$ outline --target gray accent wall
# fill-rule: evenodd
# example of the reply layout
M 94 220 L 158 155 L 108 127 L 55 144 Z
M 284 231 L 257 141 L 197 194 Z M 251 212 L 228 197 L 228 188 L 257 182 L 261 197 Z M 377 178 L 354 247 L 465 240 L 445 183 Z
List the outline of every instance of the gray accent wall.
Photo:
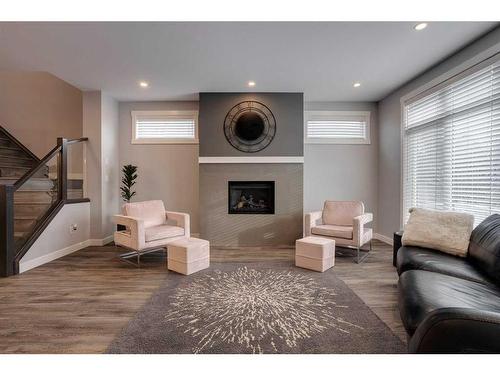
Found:
M 199 106 L 199 122 L 200 156 L 207 157 L 224 156 L 228 157 L 241 156 L 303 156 L 303 93 L 200 93 Z M 268 147 L 254 154 L 242 152 L 231 146 L 225 138 L 223 127 L 225 116 L 231 108 L 240 102 L 248 100 L 259 101 L 266 105 L 271 110 L 275 117 L 277 130 L 273 141 Z
M 376 226 L 378 215 L 377 205 L 378 169 L 377 157 L 378 153 L 378 141 L 377 104 L 370 102 L 305 102 L 305 111 L 369 111 L 371 115 L 370 120 L 370 144 L 304 144 L 304 213 L 321 210 L 325 200 L 359 200 L 364 202 L 366 212 L 371 212 L 375 215 L 373 225 Z
M 495 54 L 500 52 L 500 28 L 497 28 L 486 35 L 440 63 L 395 91 L 379 102 L 379 139 L 378 168 L 379 172 L 378 181 L 378 211 L 380 215 L 377 221 L 377 232 L 388 237 L 392 237 L 392 233 L 401 227 L 401 185 L 402 181 L 401 170 L 401 99 L 421 87 L 430 87 L 442 81 Z

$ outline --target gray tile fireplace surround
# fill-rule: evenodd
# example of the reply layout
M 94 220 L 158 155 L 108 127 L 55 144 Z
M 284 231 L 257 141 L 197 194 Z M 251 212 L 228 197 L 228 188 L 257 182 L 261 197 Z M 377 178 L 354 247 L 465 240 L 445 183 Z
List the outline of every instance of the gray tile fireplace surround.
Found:
M 200 236 L 210 241 L 212 246 L 262 246 L 293 245 L 296 238 L 302 237 L 303 205 L 303 165 L 299 163 L 295 164 L 284 163 L 268 164 L 200 164 L 200 188 L 199 192 L 200 208 Z M 228 181 L 275 181 L 275 214 L 270 215 L 248 214 L 244 215 L 228 214 Z

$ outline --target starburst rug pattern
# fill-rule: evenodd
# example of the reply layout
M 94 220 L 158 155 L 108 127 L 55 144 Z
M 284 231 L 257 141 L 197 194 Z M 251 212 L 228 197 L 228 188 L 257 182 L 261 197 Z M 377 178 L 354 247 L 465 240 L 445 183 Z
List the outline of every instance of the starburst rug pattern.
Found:
M 108 349 L 109 353 L 399 353 L 404 352 L 403 344 L 344 283 L 334 275 L 334 270 L 321 273 L 300 269 L 286 263 L 269 262 L 254 264 L 212 264 L 211 268 L 190 276 L 184 276 L 169 272 L 166 281 Z

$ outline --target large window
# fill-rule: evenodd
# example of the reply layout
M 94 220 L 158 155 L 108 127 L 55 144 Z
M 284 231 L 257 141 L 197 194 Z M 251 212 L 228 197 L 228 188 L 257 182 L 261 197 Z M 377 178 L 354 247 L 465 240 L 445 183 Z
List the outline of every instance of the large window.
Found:
M 148 144 L 163 143 L 198 143 L 198 134 L 197 129 L 198 111 L 132 111 L 132 143 Z
M 476 224 L 491 214 L 500 211 L 500 64 L 498 61 L 462 74 L 460 77 L 404 104 L 403 157 L 403 216 L 406 221 L 409 208 L 414 207 L 467 212 L 474 215 Z
M 325 143 L 348 144 L 370 144 L 370 112 L 366 111 L 307 111 L 305 114 L 305 143 Z

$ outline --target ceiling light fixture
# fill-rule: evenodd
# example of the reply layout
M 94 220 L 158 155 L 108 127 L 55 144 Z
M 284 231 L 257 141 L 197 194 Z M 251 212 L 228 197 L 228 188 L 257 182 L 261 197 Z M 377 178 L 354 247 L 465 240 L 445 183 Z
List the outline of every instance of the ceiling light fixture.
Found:
M 361 86 L 361 83 L 359 82 L 355 82 L 353 85 L 353 87 L 357 88 Z
M 414 26 L 414 28 L 415 30 L 420 31 L 426 28 L 429 25 L 426 23 L 419 23 Z
M 149 87 L 149 83 L 145 81 L 140 81 L 139 84 L 140 87 L 145 88 Z
M 257 84 L 253 81 L 249 81 L 248 84 L 249 87 L 253 87 Z

